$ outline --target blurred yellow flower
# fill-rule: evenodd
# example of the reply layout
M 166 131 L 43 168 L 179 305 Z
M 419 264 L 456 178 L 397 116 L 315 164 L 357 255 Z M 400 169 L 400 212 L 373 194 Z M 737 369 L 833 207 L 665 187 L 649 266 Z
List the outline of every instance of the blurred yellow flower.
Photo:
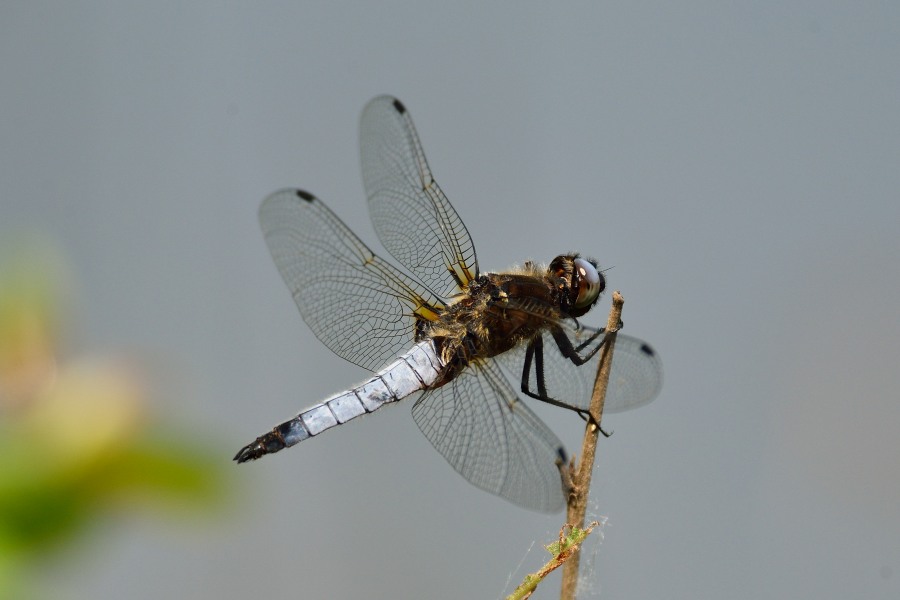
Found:
M 108 361 L 81 359 L 64 365 L 49 385 L 42 388 L 27 412 L 22 415 L 21 430 L 28 438 L 42 440 L 41 449 L 49 460 L 72 465 L 89 461 L 119 445 L 124 445 L 139 432 L 145 398 L 136 378 L 123 367 Z

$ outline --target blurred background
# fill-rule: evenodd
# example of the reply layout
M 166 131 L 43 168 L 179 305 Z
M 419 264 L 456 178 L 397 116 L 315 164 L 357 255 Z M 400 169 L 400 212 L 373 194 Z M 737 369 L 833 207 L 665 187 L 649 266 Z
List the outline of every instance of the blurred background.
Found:
M 302 186 L 320 196 L 376 249 L 360 182 L 356 127 L 363 104 L 380 92 L 400 96 L 412 113 L 436 177 L 468 226 L 485 270 L 575 250 L 597 257 L 624 296 L 626 332 L 651 341 L 662 355 L 667 380 L 656 403 L 604 420 L 616 434 L 601 443 L 593 487 L 592 514 L 609 519 L 586 549 L 583 597 L 633 598 L 896 597 L 900 594 L 900 376 L 898 370 L 900 269 L 900 6 L 893 2 L 577 3 L 565 9 L 532 2 L 504 8 L 462 3 L 77 3 L 3 3 L 0 15 L 0 595 L 41 598 L 500 598 L 546 559 L 540 545 L 554 539 L 564 517 L 524 511 L 472 487 L 446 466 L 400 404 L 277 456 L 238 467 L 230 461 L 236 449 L 300 409 L 365 378 L 365 372 L 328 352 L 304 325 L 264 246 L 255 215 L 262 197 L 281 186 Z M 578 447 L 583 423 L 565 411 L 535 408 L 572 450 Z M 535 597 L 557 597 L 555 577 Z M 591 322 L 605 323 L 608 297 Z

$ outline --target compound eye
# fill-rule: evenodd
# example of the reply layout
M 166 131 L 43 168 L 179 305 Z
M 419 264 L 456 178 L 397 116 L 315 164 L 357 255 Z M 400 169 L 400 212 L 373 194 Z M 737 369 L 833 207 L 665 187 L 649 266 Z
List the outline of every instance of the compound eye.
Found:
M 599 295 L 605 288 L 605 279 L 602 274 L 598 272 L 596 266 L 584 259 L 577 258 L 573 261 L 575 269 L 575 274 L 578 290 L 578 294 L 574 306 L 577 308 L 583 308 L 591 306 L 597 299 Z

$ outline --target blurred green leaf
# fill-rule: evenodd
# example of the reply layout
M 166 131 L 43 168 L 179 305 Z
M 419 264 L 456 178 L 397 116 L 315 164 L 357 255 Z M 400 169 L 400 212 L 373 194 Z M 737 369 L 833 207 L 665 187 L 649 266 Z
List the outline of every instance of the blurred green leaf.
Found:
M 65 545 L 76 545 L 90 526 L 111 515 L 159 507 L 171 514 L 186 510 L 209 515 L 211 507 L 221 506 L 227 483 L 222 459 L 193 431 L 181 431 L 148 415 L 147 395 L 133 365 L 114 360 L 58 360 L 58 262 L 47 258 L 49 253 L 19 248 L 8 254 L 14 258 L 3 262 L 4 246 L 0 250 L 0 598 L 24 597 L 23 576 L 44 557 Z

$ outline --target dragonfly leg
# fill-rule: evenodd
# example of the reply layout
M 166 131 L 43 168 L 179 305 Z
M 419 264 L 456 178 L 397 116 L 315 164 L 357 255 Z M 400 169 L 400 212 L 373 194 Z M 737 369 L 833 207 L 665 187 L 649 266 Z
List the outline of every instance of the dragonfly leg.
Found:
M 581 409 L 572 408 L 583 420 L 593 425 L 604 437 L 608 438 L 614 433 L 611 431 L 607 432 L 601 425 L 593 416 L 589 411 Z
M 521 384 L 521 391 L 528 396 L 537 400 L 575 412 L 583 420 L 593 425 L 606 437 L 610 437 L 613 432 L 607 432 L 593 416 L 590 411 L 564 402 L 551 397 L 547 394 L 543 363 L 543 340 L 541 336 L 537 336 L 530 342 L 526 348 Z M 530 376 L 532 365 L 534 365 L 537 385 L 537 394 L 530 387 Z M 584 362 L 588 360 L 595 354 L 601 343 L 593 351 Z M 603 330 L 599 330 L 591 338 L 596 339 Z M 571 342 L 563 335 L 570 348 L 572 347 Z
M 585 415 L 586 411 L 550 397 L 546 389 L 543 364 L 543 341 L 541 336 L 536 336 L 528 345 L 526 349 L 521 382 L 521 391 L 530 397 L 544 402 L 574 411 L 584 419 L 588 419 Z M 537 387 L 537 392 L 532 391 L 530 387 L 530 377 L 532 364 L 534 363 Z
M 607 339 L 608 334 L 615 333 L 618 329 L 609 332 L 602 328 L 594 331 L 588 339 L 576 346 L 573 343 L 561 328 L 552 328 L 551 333 L 562 355 L 577 366 L 581 366 L 590 360 L 599 350 L 603 346 Z M 582 354 L 585 348 L 596 340 L 602 335 L 603 336 L 599 343 L 598 343 L 585 354 Z
M 521 384 L 521 391 L 528 396 L 537 400 L 575 412 L 585 421 L 595 426 L 605 437 L 609 437 L 611 433 L 607 433 L 588 410 L 568 404 L 554 398 L 550 397 L 546 389 L 543 360 L 543 340 L 541 336 L 536 336 L 526 347 Z M 537 385 L 537 394 L 530 389 L 530 376 L 532 365 L 534 365 Z M 596 332 L 591 339 L 596 339 L 600 332 Z

